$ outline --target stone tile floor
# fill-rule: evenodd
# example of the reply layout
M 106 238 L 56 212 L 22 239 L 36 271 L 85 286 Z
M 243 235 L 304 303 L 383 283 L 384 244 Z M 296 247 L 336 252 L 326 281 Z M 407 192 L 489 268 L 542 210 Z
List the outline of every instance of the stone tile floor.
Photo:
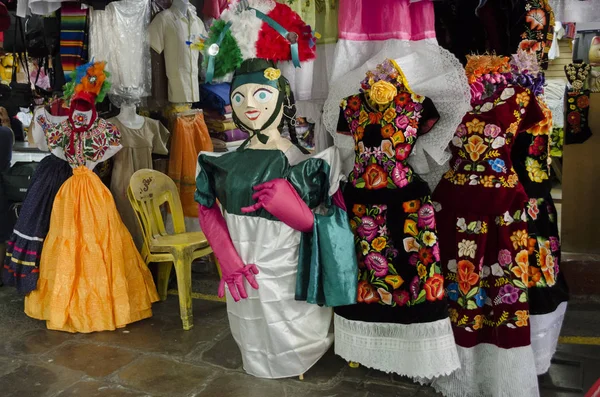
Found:
M 243 370 L 240 355 L 229 331 L 224 303 L 194 300 L 194 329 L 186 332 L 181 329 L 177 297 L 173 296 L 154 306 L 154 317 L 117 331 L 89 334 L 70 334 L 45 330 L 45 323 L 28 318 L 23 312 L 23 299 L 16 294 L 12 288 L 2 287 L 0 291 L 0 397 L 76 397 L 181 396 L 214 397 L 423 397 L 437 395 L 431 388 L 418 385 L 407 379 L 364 368 L 352 369 L 331 351 L 305 375 L 305 379 L 263 380 L 246 375 Z M 574 397 L 582 395 L 600 375 L 600 338 L 589 338 L 600 336 L 600 304 L 588 303 L 570 305 L 563 335 L 588 337 L 577 342 L 594 343 L 598 345 L 561 345 L 549 375 L 540 378 L 542 397 Z

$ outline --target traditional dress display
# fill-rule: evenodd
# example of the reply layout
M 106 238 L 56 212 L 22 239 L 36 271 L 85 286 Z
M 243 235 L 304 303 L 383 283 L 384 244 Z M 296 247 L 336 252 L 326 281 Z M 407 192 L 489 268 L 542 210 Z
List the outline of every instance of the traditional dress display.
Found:
M 529 198 L 526 211 L 529 237 L 528 250 L 530 256 L 528 272 L 528 295 L 530 307 L 531 342 L 535 357 L 537 373 L 542 374 L 548 371 L 557 346 L 568 298 L 568 290 L 564 275 L 560 270 L 560 241 L 558 227 L 558 215 L 551 194 L 552 186 L 549 163 L 549 140 L 553 125 L 553 115 L 544 100 L 543 89 L 544 78 L 542 74 L 533 73 L 535 68 L 528 66 L 522 72 L 514 73 L 514 80 L 532 89 L 543 112 L 544 120 L 517 136 L 511 153 L 511 157 L 515 171 Z M 512 65 L 514 70 L 518 68 L 521 59 L 531 56 L 523 53 L 513 55 Z M 533 63 L 538 61 L 532 53 Z
M 27 294 L 36 288 L 39 274 L 39 266 L 43 244 L 49 228 L 52 209 L 55 197 L 60 187 L 72 174 L 72 170 L 68 163 L 62 159 L 52 154 L 42 159 L 32 178 L 27 195 L 22 205 L 19 217 L 12 234 L 7 244 L 7 251 L 3 271 L 3 278 L 6 285 L 14 286 L 21 294 Z M 67 116 L 55 116 L 51 114 L 44 108 L 40 108 L 35 112 L 30 131 L 38 147 L 44 151 L 49 151 L 43 131 L 46 126 L 65 120 Z M 89 115 L 82 112 L 79 116 L 80 122 L 87 123 Z
M 493 95 L 475 104 L 474 109 L 466 114 L 451 143 L 452 155 L 450 167 L 433 194 L 434 201 L 440 203 L 441 209 L 437 217 L 441 256 L 451 319 L 462 368 L 452 374 L 435 380 L 432 385 L 446 396 L 518 395 L 538 396 L 538 388 L 534 356 L 530 341 L 530 315 L 528 294 L 529 276 L 530 246 L 526 212 L 527 196 L 512 166 L 510 151 L 516 137 L 544 119 L 536 99 L 528 89 L 512 85 L 497 87 Z
M 114 157 L 113 168 L 110 187 L 118 210 L 124 223 L 131 234 L 138 249 L 142 248 L 143 236 L 137 218 L 127 196 L 130 178 L 139 169 L 153 169 L 152 154 L 168 155 L 167 143 L 170 132 L 158 121 L 144 117 L 142 126 L 138 128 L 128 128 L 116 117 L 109 120 L 120 131 L 121 139 L 120 143 L 123 148 Z
M 349 97 L 342 102 L 338 131 L 351 134 L 356 142 L 355 163 L 344 192 L 344 199 L 349 211 L 358 260 L 359 274 L 357 305 L 337 307 L 335 311 L 335 352 L 346 360 L 357 362 L 368 367 L 416 378 L 428 379 L 450 373 L 458 368 L 459 364 L 445 301 L 434 207 L 431 201 L 429 187 L 406 162 L 419 136 L 428 132 L 440 117 L 432 101 L 415 93 L 410 90 L 401 71 L 390 61 L 385 61 L 388 68 L 382 67 L 365 80 L 371 80 L 387 74 L 392 75 L 394 84 L 387 85 L 393 95 L 387 105 L 379 106 L 370 102 L 366 93 Z
M 92 171 L 97 164 L 114 156 L 121 149 L 119 129 L 105 120 L 97 117 L 93 103 L 97 96 L 103 98 L 108 87 L 105 83 L 104 63 L 82 65 L 72 76 L 74 81 L 64 89 L 67 95 L 72 94 L 70 116 L 61 122 L 42 125 L 48 147 L 52 154 L 65 160 L 73 169 L 73 176 L 63 183 L 54 200 L 49 229 L 42 251 L 37 289 L 31 292 L 25 299 L 25 311 L 28 316 L 45 321 L 48 329 L 72 332 L 88 332 L 112 330 L 151 316 L 151 304 L 158 300 L 158 295 L 150 272 L 137 250 L 129 232 L 121 220 L 110 191 Z M 76 110 L 81 106 L 92 110 L 87 124 L 77 125 L 89 112 L 79 115 Z

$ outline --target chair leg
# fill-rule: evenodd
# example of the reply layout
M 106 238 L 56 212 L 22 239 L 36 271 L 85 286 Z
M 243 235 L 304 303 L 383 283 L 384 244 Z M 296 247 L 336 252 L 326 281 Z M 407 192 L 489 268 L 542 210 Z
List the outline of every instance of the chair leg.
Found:
M 157 287 L 160 300 L 163 301 L 167 299 L 168 284 L 173 264 L 172 262 L 162 262 L 157 264 L 158 268 L 157 273 Z
M 191 290 L 191 267 L 192 261 L 190 256 L 185 255 L 185 257 L 176 257 L 175 267 L 177 279 L 180 310 L 180 314 L 182 321 L 184 330 L 190 330 L 193 326 L 193 318 Z

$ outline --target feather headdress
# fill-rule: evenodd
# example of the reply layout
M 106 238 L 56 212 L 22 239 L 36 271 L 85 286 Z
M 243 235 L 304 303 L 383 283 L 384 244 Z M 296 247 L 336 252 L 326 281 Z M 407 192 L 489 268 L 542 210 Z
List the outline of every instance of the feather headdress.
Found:
M 204 60 L 207 73 L 206 78 L 207 82 L 211 82 L 213 78 L 222 78 L 231 74 L 241 65 L 244 60 L 259 58 L 274 62 L 287 61 L 292 61 L 297 68 L 301 62 L 315 59 L 316 55 L 315 41 L 319 36 L 290 7 L 272 0 L 234 0 L 213 25 L 210 30 L 209 36 L 205 43 L 205 55 Z
M 94 97 L 96 103 L 102 102 L 109 90 L 111 85 L 109 79 L 110 73 L 104 70 L 107 62 L 96 62 L 92 61 L 76 68 L 71 74 L 71 81 L 65 85 L 63 89 L 64 95 L 64 99 L 68 101 L 77 94 L 86 93 Z

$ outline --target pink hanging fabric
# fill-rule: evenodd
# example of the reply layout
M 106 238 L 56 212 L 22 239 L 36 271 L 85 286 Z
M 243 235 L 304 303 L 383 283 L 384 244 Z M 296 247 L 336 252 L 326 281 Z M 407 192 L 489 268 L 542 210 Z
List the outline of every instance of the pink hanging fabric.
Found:
M 435 25 L 434 8 L 432 2 L 428 0 L 413 2 L 409 0 L 379 0 L 375 1 L 355 0 L 340 0 L 338 19 L 339 38 L 357 41 L 376 41 L 393 39 L 408 40 L 419 40 L 431 38 L 435 38 Z
M 212 18 L 216 19 L 220 17 L 220 15 L 228 6 L 229 0 L 205 0 L 204 3 L 202 13 L 205 18 Z

